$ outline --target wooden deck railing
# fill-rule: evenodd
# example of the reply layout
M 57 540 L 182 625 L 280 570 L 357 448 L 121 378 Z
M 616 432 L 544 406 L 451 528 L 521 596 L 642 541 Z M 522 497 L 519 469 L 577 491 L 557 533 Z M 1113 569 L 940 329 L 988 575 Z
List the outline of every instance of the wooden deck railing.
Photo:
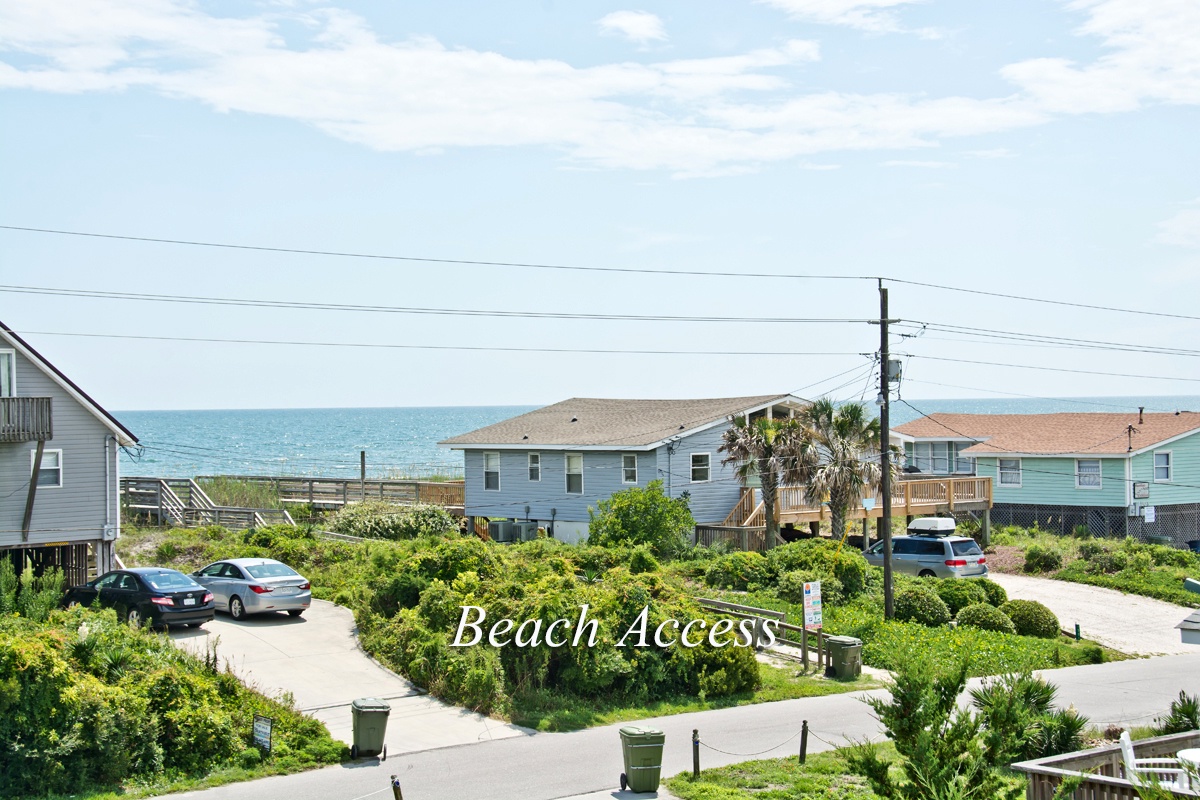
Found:
M 14 442 L 43 441 L 53 438 L 52 413 L 52 397 L 0 397 L 0 442 Z
M 368 480 L 308 477 L 230 476 L 219 476 L 228 479 L 272 487 L 283 503 L 298 504 L 308 503 L 317 507 L 338 508 L 349 503 L 375 499 L 400 504 L 428 503 L 454 509 L 464 506 L 464 483 L 460 481 L 437 482 L 392 480 Z M 202 479 L 214 476 L 198 476 Z
M 1108 746 L 1013 764 L 1012 769 L 1028 775 L 1027 800 L 1052 800 L 1058 786 L 1068 777 L 1085 776 L 1081 786 L 1070 796 L 1076 800 L 1137 800 L 1140 796 L 1136 788 L 1124 777 L 1123 761 L 1119 743 Z M 1134 755 L 1138 758 L 1173 757 L 1179 750 L 1200 747 L 1200 730 L 1151 738 L 1133 742 Z M 1196 798 L 1196 794 L 1172 793 L 1172 796 Z

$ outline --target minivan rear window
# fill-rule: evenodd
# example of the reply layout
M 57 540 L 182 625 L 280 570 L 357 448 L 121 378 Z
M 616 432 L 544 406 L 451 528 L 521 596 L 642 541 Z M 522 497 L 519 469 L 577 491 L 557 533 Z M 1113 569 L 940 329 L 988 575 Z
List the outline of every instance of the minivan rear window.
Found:
M 957 541 L 951 542 L 951 544 L 954 555 L 981 555 L 982 552 L 977 543 L 971 540 Z

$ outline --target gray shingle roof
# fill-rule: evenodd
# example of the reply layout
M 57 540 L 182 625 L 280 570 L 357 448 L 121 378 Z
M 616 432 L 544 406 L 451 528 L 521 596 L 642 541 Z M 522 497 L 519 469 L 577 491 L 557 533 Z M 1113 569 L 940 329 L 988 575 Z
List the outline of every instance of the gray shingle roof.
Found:
M 790 395 L 764 395 L 748 397 L 680 400 L 648 400 L 573 398 L 473 431 L 444 440 L 438 444 L 456 448 L 488 446 L 569 447 L 645 447 L 747 411 L 794 398 Z

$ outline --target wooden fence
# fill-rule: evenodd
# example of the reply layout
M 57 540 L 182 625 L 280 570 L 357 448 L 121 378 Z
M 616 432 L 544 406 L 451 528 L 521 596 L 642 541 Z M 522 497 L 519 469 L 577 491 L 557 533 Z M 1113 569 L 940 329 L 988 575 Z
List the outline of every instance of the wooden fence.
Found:
M 750 527 L 745 527 L 726 525 L 697 525 L 695 530 L 694 544 L 711 547 L 719 542 L 730 542 L 740 550 L 747 551 L 766 552 L 766 526 Z M 780 539 L 778 543 L 785 543 Z
M 1123 760 L 1119 743 L 1108 746 L 1012 764 L 1012 769 L 1026 774 L 1029 779 L 1026 795 L 1027 800 L 1052 800 L 1058 787 L 1065 778 L 1084 776 L 1083 784 L 1070 796 L 1075 800 L 1138 800 L 1141 794 L 1124 776 Z M 1135 758 L 1159 758 L 1174 757 L 1180 750 L 1200 747 L 1200 730 L 1133 741 Z M 1172 792 L 1171 796 L 1195 798 L 1196 794 L 1184 794 Z
M 399 504 L 427 503 L 444 507 L 451 511 L 461 511 L 464 504 L 464 483 L 460 481 L 437 482 L 392 480 L 368 480 L 308 477 L 231 476 L 199 476 L 203 479 L 219 477 L 253 484 L 269 486 L 285 504 L 309 504 L 319 508 L 339 508 L 349 503 L 367 500 L 379 500 Z

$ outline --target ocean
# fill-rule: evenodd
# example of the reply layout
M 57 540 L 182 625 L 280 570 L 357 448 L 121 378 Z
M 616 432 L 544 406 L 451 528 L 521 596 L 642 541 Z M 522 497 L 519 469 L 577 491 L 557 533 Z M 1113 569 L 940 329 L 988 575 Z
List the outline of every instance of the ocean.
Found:
M 366 451 L 368 478 L 448 476 L 462 476 L 462 453 L 436 446 L 438 441 L 532 410 L 534 406 L 466 406 L 462 407 L 133 411 L 115 412 L 115 416 L 141 440 L 141 447 L 122 453 L 122 476 L 185 477 L 210 474 L 343 477 L 358 477 L 361 451 Z M 939 412 L 972 413 L 1136 412 L 1139 405 L 1150 411 L 1200 410 L 1200 396 L 1150 396 L 1141 398 L 1122 397 L 894 400 L 890 411 L 893 427 L 925 414 Z

